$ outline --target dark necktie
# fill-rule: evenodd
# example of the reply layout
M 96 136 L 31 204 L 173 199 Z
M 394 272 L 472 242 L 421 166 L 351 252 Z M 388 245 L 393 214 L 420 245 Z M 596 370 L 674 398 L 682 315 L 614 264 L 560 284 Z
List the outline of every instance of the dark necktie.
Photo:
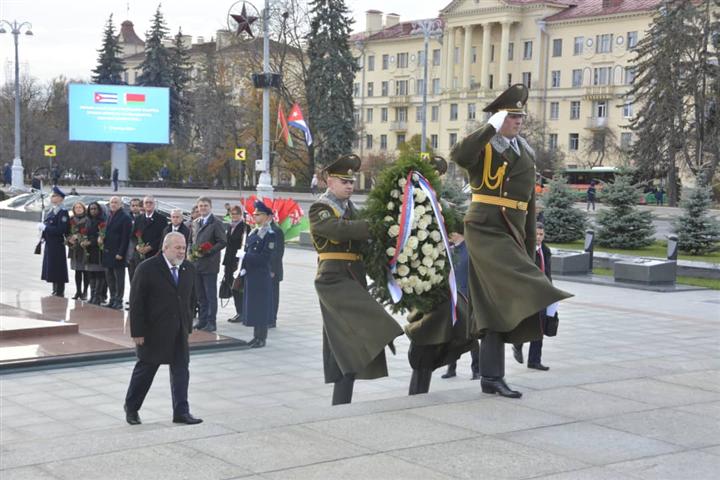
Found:
M 511 145 L 516 154 L 520 155 L 520 153 L 516 138 L 513 138 L 510 143 L 511 143 Z
M 179 283 L 178 268 L 174 266 L 171 269 L 172 274 L 176 287 Z
M 540 268 L 543 273 L 545 270 L 544 257 L 541 248 L 538 248 L 537 252 L 540 258 Z

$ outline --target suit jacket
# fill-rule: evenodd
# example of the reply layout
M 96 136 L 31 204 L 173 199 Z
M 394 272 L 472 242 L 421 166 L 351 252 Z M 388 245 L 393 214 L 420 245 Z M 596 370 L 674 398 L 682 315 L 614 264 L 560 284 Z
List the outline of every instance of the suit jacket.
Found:
M 538 268 L 543 268 L 542 263 L 544 260 L 544 272 L 548 279 L 552 282 L 551 269 L 551 252 L 544 242 L 541 244 L 541 248 L 543 257 L 541 259 L 540 255 L 536 253 L 535 258 L 535 262 Z
M 191 232 L 189 227 L 183 222 L 179 225 L 178 232 L 184 235 L 186 242 L 186 246 L 189 247 L 191 238 Z M 169 222 L 163 231 L 163 236 L 162 234 L 163 241 L 167 234 L 173 231 L 173 225 Z
M 188 336 L 192 330 L 192 310 L 195 304 L 194 284 L 195 280 L 195 267 L 185 260 L 179 267 L 179 284 L 176 285 L 164 256 L 160 254 L 139 264 L 134 274 L 130 292 L 130 329 L 132 337 L 144 337 L 144 344 L 137 347 L 137 355 L 140 360 L 156 364 L 168 364 L 173 362 L 176 347 L 182 348 L 186 359 L 189 359 Z M 178 335 L 183 339 L 179 344 L 176 340 Z
M 106 232 L 103 245 L 102 256 L 102 263 L 105 268 L 116 268 L 125 266 L 129 240 L 131 233 L 131 227 L 132 221 L 128 215 L 121 209 L 110 216 L 106 224 Z M 123 256 L 122 260 L 116 260 L 115 255 Z
M 212 248 L 205 255 L 194 262 L 197 272 L 201 274 L 215 274 L 219 273 L 220 261 L 220 252 L 226 247 L 227 239 L 223 223 L 213 215 L 211 214 L 208 219 L 207 223 L 203 225 L 203 220 L 201 216 L 193 222 L 193 245 L 201 245 L 207 242 L 212 243 Z
M 273 281 L 283 281 L 283 265 L 282 260 L 284 255 L 285 243 L 284 234 L 281 228 L 274 222 L 272 222 L 271 227 L 275 235 L 275 243 L 271 260 L 271 270 L 274 275 Z
M 228 224 L 226 233 L 227 241 L 227 245 L 222 263 L 228 270 L 235 271 L 237 268 L 238 260 L 236 256 L 237 252 L 242 249 L 247 225 L 245 222 L 239 222 L 234 229 Z
M 163 238 L 163 232 L 168 222 L 166 218 L 161 215 L 155 210 L 149 220 L 144 212 L 136 219 L 133 233 L 140 231 L 142 235 L 141 234 L 142 241 L 151 246 L 152 250 L 145 254 L 145 259 L 154 256 L 160 251 Z

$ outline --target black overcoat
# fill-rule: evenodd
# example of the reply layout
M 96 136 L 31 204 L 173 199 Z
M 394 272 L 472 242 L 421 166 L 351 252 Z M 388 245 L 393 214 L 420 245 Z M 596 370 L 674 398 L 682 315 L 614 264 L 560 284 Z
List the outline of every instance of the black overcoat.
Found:
M 126 263 L 126 257 L 128 249 L 128 245 L 131 233 L 132 221 L 129 215 L 121 209 L 110 216 L 106 224 L 106 228 L 102 251 L 102 263 L 105 268 L 117 268 L 124 267 Z M 122 256 L 121 260 L 115 259 L 116 255 Z
M 67 210 L 60 208 L 56 214 L 52 210 L 44 220 L 45 228 L 42 234 L 45 243 L 41 279 L 50 282 L 68 282 L 67 252 L 65 245 L 65 237 L 69 232 L 69 215 Z
M 151 246 L 152 250 L 145 254 L 145 258 L 155 256 L 161 249 L 163 238 L 163 232 L 168 223 L 167 219 L 155 210 L 150 218 L 143 212 L 135 221 L 133 235 L 139 231 L 143 242 Z

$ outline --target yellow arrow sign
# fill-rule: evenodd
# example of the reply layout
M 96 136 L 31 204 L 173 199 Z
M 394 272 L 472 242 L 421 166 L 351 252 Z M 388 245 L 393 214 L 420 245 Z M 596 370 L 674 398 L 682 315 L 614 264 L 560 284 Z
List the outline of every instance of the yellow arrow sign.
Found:
M 44 155 L 48 157 L 55 157 L 56 155 L 56 145 L 44 145 Z
M 237 161 L 245 161 L 246 159 L 246 149 L 244 148 L 236 148 L 235 151 L 235 155 L 234 159 Z

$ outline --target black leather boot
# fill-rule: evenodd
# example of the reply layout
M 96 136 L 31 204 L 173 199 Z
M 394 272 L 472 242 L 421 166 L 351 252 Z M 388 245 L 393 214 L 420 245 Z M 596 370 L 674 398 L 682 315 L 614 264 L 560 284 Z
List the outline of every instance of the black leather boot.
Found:
M 502 377 L 481 377 L 481 387 L 483 393 L 492 394 L 498 394 L 501 396 L 509 398 L 521 398 L 522 392 L 511 390 Z
M 456 375 L 456 362 L 448 363 L 448 367 L 446 373 L 441 376 L 441 378 L 445 379 L 455 377 Z

